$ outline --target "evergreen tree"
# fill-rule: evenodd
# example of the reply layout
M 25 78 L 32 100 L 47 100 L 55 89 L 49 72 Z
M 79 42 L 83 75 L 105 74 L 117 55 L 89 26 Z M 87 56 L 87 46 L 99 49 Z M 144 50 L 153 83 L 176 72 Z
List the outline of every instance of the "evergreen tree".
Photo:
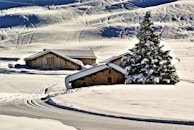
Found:
M 139 40 L 139 42 L 135 45 L 136 46 L 128 51 L 130 51 L 130 55 L 126 58 L 123 60 L 127 71 L 126 78 L 126 83 L 130 83 L 157 84 L 174 84 L 180 81 L 176 73 L 176 69 L 175 68 L 172 64 L 171 62 L 172 58 L 169 54 L 170 51 L 163 51 L 162 48 L 164 46 L 160 46 L 160 43 L 159 36 L 154 33 L 154 26 L 150 19 L 151 19 L 151 13 L 147 12 L 144 17 L 144 20 L 140 23 L 140 27 L 136 36 Z

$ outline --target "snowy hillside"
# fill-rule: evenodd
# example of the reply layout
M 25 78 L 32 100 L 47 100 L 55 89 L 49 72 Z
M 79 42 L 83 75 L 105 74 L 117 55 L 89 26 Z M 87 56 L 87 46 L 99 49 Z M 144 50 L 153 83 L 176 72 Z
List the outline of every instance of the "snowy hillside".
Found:
M 114 38 L 124 39 L 133 38 L 139 25 L 139 21 L 141 21 L 146 11 L 152 11 L 153 20 L 156 26 L 156 31 L 161 32 L 162 38 L 169 39 L 188 39 L 193 42 L 194 32 L 194 3 L 191 1 L 184 0 L 172 2 L 174 0 L 161 0 L 157 2 L 154 2 L 158 6 L 151 6 L 154 0 L 105 0 L 70 0 L 66 1 L 56 0 L 50 0 L 46 2 L 42 2 L 41 0 L 30 1 L 29 3 L 23 0 L 19 0 L 16 2 L 13 0 L 1 0 L 0 25 L 0 54 L 6 56 L 13 57 L 13 55 L 18 56 L 26 56 L 26 54 L 37 51 L 36 46 L 40 49 L 46 48 L 71 48 L 75 46 L 91 48 L 95 49 L 102 45 L 92 44 L 101 39 Z M 92 40 L 89 47 L 82 44 L 87 41 Z M 141 7 L 146 5 L 146 9 Z M 5 50 L 9 50 L 8 52 L 4 52 Z M 74 42 L 70 45 L 69 45 L 70 42 Z M 14 8 L 7 8 L 9 7 L 16 7 Z
M 176 54 L 176 49 L 173 50 L 175 46 L 171 47 L 171 40 L 174 39 L 173 43 L 177 41 L 184 41 L 184 43 L 193 43 L 194 39 L 194 2 L 191 0 L 157 0 L 157 3 L 153 0 L 50 0 L 46 1 L 38 0 L 16 0 L 0 0 L 1 7 L 0 18 L 0 67 L 7 68 L 9 63 L 24 63 L 23 58 L 24 58 L 45 48 L 50 49 L 70 49 L 74 48 L 83 49 L 93 49 L 97 57 L 97 63 L 111 57 L 125 52 L 134 45 L 138 41 L 135 37 L 136 31 L 146 11 L 151 11 L 153 17 L 152 18 L 156 27 L 155 30 L 161 34 L 161 40 L 164 41 L 166 47 L 174 52 L 174 57 L 181 59 Z M 188 45 L 188 52 L 192 51 L 192 46 Z
M 156 0 L 158 1 L 152 0 L 108 0 L 104 1 L 92 0 L 49 0 L 45 1 L 37 0 L 16 0 L 18 1 L 12 0 L 1 0 L 1 5 L 0 10 L 5 9 L 18 7 L 31 6 L 44 6 L 55 5 L 59 5 L 70 4 L 78 2 L 80 3 L 84 2 L 91 3 L 93 3 L 91 4 L 100 2 L 107 3 L 113 3 L 113 6 L 117 7 L 122 4 L 126 7 L 127 4 L 130 3 L 131 3 L 137 6 L 141 7 L 145 7 L 157 5 L 167 3 L 177 1 L 175 0 Z
M 30 33 L 31 29 L 36 29 L 37 27 L 52 26 L 52 25 L 64 28 L 68 26 L 72 28 L 74 24 L 79 25 L 80 29 L 79 30 L 71 29 L 72 33 L 78 33 L 82 32 L 82 36 L 79 38 L 83 41 L 85 37 L 91 36 L 96 37 L 95 35 L 105 37 L 126 37 L 126 35 L 133 36 L 137 27 L 137 23 L 141 20 L 146 10 L 150 10 L 152 11 L 154 22 L 158 23 L 157 27 L 156 29 L 161 32 L 162 30 L 162 37 L 167 38 L 186 38 L 192 36 L 194 30 L 193 25 L 193 21 L 194 17 L 193 12 L 194 5 L 187 1 L 183 1 L 171 2 L 174 0 L 160 0 L 156 2 L 155 0 L 113 0 L 104 1 L 104 0 L 85 0 L 80 1 L 76 0 L 61 1 L 51 0 L 45 2 L 39 1 L 41 0 L 33 1 L 30 5 L 24 2 L 24 0 L 18 0 L 22 2 L 13 2 L 13 0 L 9 0 L 9 4 L 3 1 L 1 3 L 1 7 L 2 9 L 0 15 L 1 22 L 0 27 L 4 29 L 1 32 L 1 39 L 5 40 L 7 35 L 2 32 L 3 31 L 7 32 L 7 28 L 19 27 L 30 28 L 27 32 Z M 23 6 L 19 8 L 4 9 L 12 5 L 15 6 Z M 42 30 L 32 30 L 36 34 L 43 33 Z M 154 3 L 155 4 L 160 4 L 160 5 L 147 8 L 140 8 L 150 6 Z M 62 35 L 60 31 L 55 35 Z M 53 5 L 55 4 L 65 4 L 63 5 Z M 69 33 L 67 29 L 64 33 Z M 21 31 L 17 31 L 20 35 Z M 173 3 L 165 4 L 169 2 Z M 190 35 L 187 35 L 189 31 Z M 71 39 L 70 35 L 68 38 Z M 61 40 L 66 40 L 64 39 L 58 39 Z M 21 32 L 26 32 L 26 30 Z M 44 38 L 46 36 L 41 36 Z
M 120 110 L 126 110 L 121 114 L 132 115 L 144 115 L 151 116 L 155 115 L 159 117 L 178 119 L 194 120 L 193 109 L 194 96 L 193 92 L 194 74 L 193 64 L 194 52 L 194 0 L 0 0 L 0 90 L 0 103 L 7 102 L 11 100 L 21 100 L 26 98 L 25 94 L 41 94 L 43 89 L 47 87 L 57 95 L 53 100 L 61 104 L 71 106 L 82 109 L 91 110 L 97 110 L 97 112 L 107 112 L 119 114 Z M 151 11 L 152 15 L 152 20 L 156 26 L 155 31 L 161 34 L 161 44 L 164 44 L 165 49 L 171 50 L 170 54 L 174 57 L 173 64 L 175 64 L 181 80 L 180 84 L 169 89 L 165 87 L 154 88 L 155 86 L 141 88 L 141 84 L 136 90 L 136 86 L 127 86 L 119 85 L 104 89 L 105 86 L 99 88 L 81 89 L 81 92 L 62 95 L 60 94 L 65 92 L 64 77 L 75 72 L 69 71 L 51 71 L 28 70 L 18 69 L 16 74 L 14 69 L 10 69 L 11 71 L 7 73 L 8 64 L 12 63 L 17 64 L 19 63 L 24 64 L 23 58 L 27 57 L 44 49 L 93 49 L 97 57 L 97 63 L 111 57 L 124 53 L 134 46 L 138 41 L 135 37 L 140 22 L 147 11 Z M 132 110 L 126 109 L 129 107 L 135 108 Z M 87 101 L 92 104 L 83 104 Z M 103 104 L 107 104 L 105 110 Z M 112 93 L 116 90 L 117 94 Z M 115 108 L 110 111 L 109 108 Z M 119 102 L 123 105 L 118 105 Z M 25 72 L 30 71 L 30 73 Z M 158 97 L 154 100 L 152 99 Z M 183 112 L 181 111 L 187 109 Z

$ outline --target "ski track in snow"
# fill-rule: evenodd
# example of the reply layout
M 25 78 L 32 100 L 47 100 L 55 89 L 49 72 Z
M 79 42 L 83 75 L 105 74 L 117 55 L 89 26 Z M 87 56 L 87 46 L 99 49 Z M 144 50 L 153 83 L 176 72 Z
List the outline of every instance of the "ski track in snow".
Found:
M 30 98 L 34 98 L 41 95 L 36 94 L 28 94 L 20 93 L 16 94 L 12 93 L 1 93 L 0 96 L 0 105 L 2 103 L 11 102 L 15 102 L 26 99 Z
M 82 40 L 82 35 L 85 35 L 85 29 L 83 28 L 99 26 L 104 26 L 108 27 L 118 23 L 119 22 L 121 22 L 123 26 L 130 26 L 132 21 L 133 22 L 135 23 L 140 21 L 140 17 L 142 17 L 142 11 L 145 10 L 152 10 L 152 8 L 150 9 L 146 9 L 126 10 L 126 8 L 124 8 L 124 10 L 114 13 L 116 12 L 105 11 L 100 15 L 103 17 L 97 17 L 92 20 L 88 20 L 91 16 L 90 12 L 96 9 L 97 9 L 90 5 L 90 2 L 84 2 L 82 3 L 78 2 L 80 3 L 75 3 L 64 5 L 59 5 L 51 8 L 51 6 L 49 7 L 52 11 L 54 7 L 55 8 L 59 11 L 60 9 L 64 11 L 66 11 L 66 9 L 70 7 L 75 11 L 71 11 L 71 18 L 75 23 L 77 22 L 82 25 L 83 30 L 77 31 L 79 32 L 74 32 L 74 36 L 77 36 L 79 42 L 83 41 Z M 165 14 L 167 14 L 161 18 L 159 17 L 159 19 L 163 19 L 165 17 L 169 17 L 169 21 L 167 22 L 173 22 L 174 19 L 178 25 L 179 24 L 180 28 L 182 25 L 183 27 L 193 23 L 193 21 L 189 19 L 185 19 L 185 21 L 181 21 L 181 18 L 183 15 L 188 18 L 187 14 L 189 15 L 193 13 L 193 8 L 191 8 L 193 5 L 190 6 L 185 4 L 176 2 L 177 3 L 171 3 L 167 5 L 166 6 L 162 5 L 158 7 L 153 7 L 153 15 L 160 16 L 160 15 Z M 36 24 L 35 26 L 32 22 L 31 24 L 32 28 L 28 28 L 24 26 L 18 30 L 17 28 L 9 28 L 8 30 L 4 29 L 3 30 L 3 31 L 7 31 L 8 35 L 9 35 L 13 38 L 9 39 L 10 43 L 14 44 L 15 46 L 10 53 L 10 57 L 15 56 L 17 56 L 17 54 L 25 44 L 26 48 L 24 50 L 28 51 L 28 48 L 30 52 L 30 45 L 32 44 L 33 36 L 36 35 L 37 29 Z M 99 9 L 103 7 L 108 4 L 113 5 L 115 1 L 99 1 L 98 5 Z M 167 33 L 166 35 L 170 34 L 172 30 L 168 27 L 166 27 L 167 23 L 163 22 L 165 24 L 163 28 L 165 29 Z M 88 7 L 83 11 L 81 11 L 77 8 L 80 6 L 84 6 Z M 66 17 L 62 14 L 62 21 L 66 21 Z M 116 3 L 121 3 L 122 7 L 124 7 L 123 2 L 125 1 L 119 1 Z M 189 34 L 191 39 L 193 39 L 193 33 Z M 124 31 L 120 32 L 119 38 L 123 37 L 121 36 Z M 129 14 L 134 14 L 131 16 L 127 15 Z M 118 22 L 117 19 L 122 19 Z M 126 20 L 131 18 L 131 21 Z M 4 13 L 7 10 L 3 10 Z M 77 11 L 80 11 L 80 15 Z M 105 12 L 105 16 L 103 16 L 104 14 Z M 98 28 L 95 29 L 98 30 Z M 3 43 L 0 44 L 3 45 Z
M 189 26 L 194 24 L 192 19 L 185 19 L 181 21 L 181 17 L 183 17 L 183 16 L 187 18 L 191 17 L 194 18 L 191 14 L 193 14 L 193 4 L 189 5 L 178 2 L 167 4 L 166 6 L 162 5 L 158 7 L 156 7 L 145 9 L 147 8 L 143 9 L 128 10 L 124 9 L 125 10 L 120 10 L 117 12 L 104 11 L 104 13 L 100 14 L 100 17 L 95 17 L 95 19 L 91 19 L 92 15 L 92 14 L 89 13 L 97 9 L 90 5 L 90 2 L 85 2 L 81 3 L 80 2 L 76 3 L 73 3 L 68 5 L 50 6 L 51 10 L 54 10 L 54 7 L 58 11 L 63 10 L 62 12 L 65 12 L 69 7 L 73 8 L 70 15 L 73 22 L 76 23 L 76 22 L 81 25 L 80 30 L 81 31 L 74 31 L 74 32 L 73 36 L 77 36 L 73 40 L 78 39 L 78 42 L 81 42 L 83 40 L 88 40 L 86 39 L 82 39 L 87 37 L 87 35 L 88 34 L 85 34 L 85 28 L 94 28 L 97 32 L 102 26 L 107 27 L 114 26 L 114 25 L 119 23 L 124 27 L 129 26 L 133 23 L 139 22 L 144 13 L 141 13 L 145 10 L 153 10 L 153 17 L 157 16 L 160 22 L 162 22 L 163 26 L 163 30 L 165 31 L 166 35 L 172 34 L 174 32 L 174 28 L 171 29 L 168 25 L 169 22 L 172 23 L 180 25 L 177 27 L 182 27 Z M 31 49 L 30 45 L 36 43 L 34 42 L 39 42 L 39 40 L 35 41 L 33 41 L 33 37 L 39 32 L 41 32 L 32 22 L 31 24 L 32 28 L 28 28 L 24 26 L 20 29 L 16 28 L 11 28 L 0 30 L 1 31 L 5 31 L 8 35 L 9 38 L 10 36 L 9 42 L 15 46 L 10 53 L 10 57 L 17 56 L 20 52 L 22 49 L 27 51 Z M 99 1 L 97 7 L 104 7 L 108 4 L 113 5 L 115 1 Z M 194 34 L 193 32 L 189 33 L 184 33 L 188 35 L 190 39 L 193 39 Z M 66 17 L 62 14 L 58 17 L 62 16 L 62 21 L 60 22 L 67 21 L 67 17 Z M 86 6 L 86 8 L 83 12 L 78 9 L 79 6 L 83 7 Z M 122 38 L 122 35 L 125 31 L 122 30 L 119 34 L 118 38 Z M 167 24 L 163 19 L 166 17 L 170 18 Z M 123 4 L 124 1 L 121 0 L 116 2 L 119 3 Z M 4 46 L 4 42 L 1 42 L 1 45 Z M 6 10 L 1 11 L 6 13 Z M 132 21 L 128 21 L 129 18 Z M 26 46 L 25 50 L 23 47 Z M 86 36 L 82 37 L 83 35 L 86 35 Z M 25 9 L 24 7 L 21 8 Z M 163 16 L 161 15 L 166 14 Z M 119 21 L 116 20 L 119 19 Z
M 79 10 L 76 6 L 78 6 L 77 3 L 72 5 L 68 7 L 74 8 L 73 9 L 75 13 L 78 12 L 82 14 L 79 16 L 74 15 L 76 14 L 72 14 L 71 13 L 72 19 L 76 20 L 74 22 L 77 20 L 81 20 L 77 22 L 83 22 L 83 29 L 85 23 L 87 26 L 91 26 L 93 27 L 97 24 L 100 28 L 100 26 L 104 26 L 106 25 L 107 27 L 110 25 L 115 26 L 113 25 L 119 23 L 116 21 L 117 17 L 120 17 L 126 15 L 127 13 L 131 14 L 130 13 L 135 11 L 135 17 L 128 16 L 131 20 L 132 18 L 134 22 L 139 22 L 141 16 L 142 17 L 143 17 L 142 12 L 147 9 L 126 10 L 119 10 L 120 14 L 116 14 L 114 17 L 114 14 L 115 12 L 104 11 L 105 14 L 109 13 L 109 17 L 108 15 L 101 19 L 97 18 L 96 19 L 91 21 L 87 20 L 86 21 L 86 16 L 92 15 L 88 12 L 90 12 L 96 9 L 97 8 L 95 8 L 88 4 L 88 5 L 85 3 L 81 3 L 87 5 L 87 8 L 83 11 Z M 187 10 L 187 6 L 182 9 L 179 8 L 183 7 L 182 4 L 170 4 L 167 6 L 163 6 L 163 5 L 156 8 L 153 8 L 153 15 L 158 15 L 157 11 L 158 12 L 160 12 L 163 14 L 168 14 L 165 16 L 169 17 L 169 19 L 172 23 L 174 19 L 175 21 L 175 23 L 180 24 L 184 23 L 180 21 L 180 17 L 178 15 L 177 17 L 177 12 L 185 12 L 189 14 L 191 13 L 192 15 L 192 10 Z M 60 6 L 57 9 L 57 11 L 60 11 L 60 9 L 66 10 L 68 6 L 67 4 L 66 7 Z M 187 21 L 183 21 L 187 24 L 191 24 L 192 20 L 188 22 Z M 66 20 L 66 16 L 65 18 L 63 14 L 62 17 L 63 20 L 61 22 L 64 20 Z M 99 4 L 102 4 L 104 2 L 99 2 Z M 178 8 L 177 6 L 179 5 L 180 7 Z M 174 31 L 170 29 L 169 31 Z M 83 32 L 80 32 L 80 36 L 81 34 Z M 74 5 L 75 7 L 71 7 Z M 131 22 L 133 21 L 129 21 L 127 22 Z M 161 11 L 164 10 L 164 12 Z M 184 13 L 180 14 L 183 15 L 183 14 Z M 125 21 L 127 21 L 126 18 Z M 188 17 L 190 16 L 185 16 Z M 163 18 L 158 18 L 161 19 Z M 125 24 L 127 23 L 122 23 Z M 150 8 L 149 10 L 151 10 Z M 105 24 L 103 23 L 107 23 Z

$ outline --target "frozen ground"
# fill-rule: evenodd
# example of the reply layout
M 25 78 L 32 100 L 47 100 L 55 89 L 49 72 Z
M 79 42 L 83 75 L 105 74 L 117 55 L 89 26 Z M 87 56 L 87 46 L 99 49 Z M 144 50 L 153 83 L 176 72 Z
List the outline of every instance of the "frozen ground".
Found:
M 68 0 L 69 3 L 56 5 L 50 4 L 34 4 L 29 6 L 22 0 L 19 5 L 14 5 L 15 0 L 8 0 L 11 6 L 18 8 L 1 8 L 0 15 L 0 102 L 8 102 L 17 98 L 24 99 L 31 95 L 41 94 L 44 87 L 49 87 L 50 95 L 59 95 L 51 99 L 61 104 L 87 110 L 113 114 L 119 114 L 129 116 L 141 116 L 163 118 L 170 118 L 179 120 L 194 120 L 194 60 L 194 14 L 194 4 L 193 0 L 182 0 L 171 2 L 174 0 L 160 0 L 163 4 L 151 5 L 151 0 L 133 0 L 129 1 L 125 0 L 81 0 L 83 1 Z M 59 94 L 65 92 L 64 79 L 65 76 L 75 72 L 69 71 L 43 71 L 20 69 L 8 69 L 8 64 L 24 64 L 23 58 L 24 58 L 45 48 L 52 49 L 70 49 L 74 48 L 83 49 L 94 49 L 98 62 L 110 57 L 116 55 L 126 52 L 130 48 L 132 48 L 137 41 L 134 37 L 139 22 L 147 11 L 151 11 L 153 16 L 153 20 L 156 26 L 156 31 L 161 32 L 161 39 L 166 48 L 171 50 L 174 59 L 173 63 L 178 65 L 176 65 L 181 82 L 174 86 L 156 86 L 126 85 L 104 86 L 80 89 L 68 94 Z M 142 2 L 147 2 L 146 8 L 141 8 Z M 15 58 L 22 58 L 15 63 Z M 4 121 L 10 117 L 4 117 Z

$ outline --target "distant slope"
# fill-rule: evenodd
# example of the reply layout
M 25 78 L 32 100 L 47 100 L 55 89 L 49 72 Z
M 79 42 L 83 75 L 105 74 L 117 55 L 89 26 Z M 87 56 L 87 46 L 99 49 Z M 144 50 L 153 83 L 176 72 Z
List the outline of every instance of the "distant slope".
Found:
M 15 37 L 19 38 L 19 40 L 11 40 L 12 43 L 23 41 L 20 38 L 24 39 L 24 41 L 30 37 L 32 37 L 30 42 L 42 42 L 45 38 L 50 41 L 52 41 L 57 37 L 57 41 L 71 40 L 80 39 L 78 40 L 98 39 L 99 37 L 104 38 L 108 38 L 117 37 L 119 38 L 134 37 L 138 28 L 139 24 L 143 17 L 146 11 L 151 11 L 152 13 L 154 23 L 156 27 L 155 30 L 159 33 L 161 33 L 162 38 L 178 39 L 189 38 L 194 41 L 194 13 L 194 1 L 181 1 L 171 2 L 175 0 L 158 0 L 155 3 L 154 0 L 63 0 L 48 0 L 47 2 L 39 0 L 33 0 L 33 5 L 45 5 L 43 6 L 31 6 L 14 8 L 7 9 L 0 12 L 0 34 L 0 39 L 6 41 L 11 35 L 12 39 Z M 0 0 L 5 4 L 10 2 L 14 5 L 14 0 Z M 26 6 L 25 0 L 17 0 L 16 7 L 19 1 L 21 2 L 20 5 L 24 4 Z M 20 31 L 14 30 L 13 32 L 12 28 L 23 28 L 18 30 Z M 157 4 L 157 6 L 153 6 L 153 3 Z M 9 33 L 11 27 L 12 33 Z M 31 35 L 33 31 L 33 38 Z
M 160 5 L 163 4 L 167 4 L 168 3 L 178 1 L 176 0 L 131 0 L 131 2 L 135 5 L 139 7 L 143 7 L 143 8 L 147 7 Z
M 83 2 L 87 2 L 94 3 L 101 2 L 103 1 L 93 0 L 1 0 L 0 3 L 0 10 L 12 8 L 18 7 L 31 6 L 41 6 L 58 5 L 71 4 L 76 2 L 85 3 Z M 122 6 L 121 3 L 126 7 L 131 3 L 135 5 L 135 6 L 142 7 L 157 6 L 155 5 L 165 4 L 171 2 L 178 1 L 176 0 L 106 0 L 103 2 L 108 2 L 108 3 L 112 2 L 116 4 L 113 5 L 113 7 L 117 7 Z
M 0 28 L 5 28 L 17 26 L 21 26 L 32 27 L 34 25 L 38 24 L 40 21 L 36 15 L 27 15 L 23 16 L 18 14 L 14 15 L 10 15 L 0 16 L 0 21 L 1 19 L 0 24 Z
M 53 5 L 57 5 L 68 4 L 73 3 L 78 1 L 76 0 L 0 0 L 0 10 L 12 8 L 18 7 L 31 6 L 40 6 Z

